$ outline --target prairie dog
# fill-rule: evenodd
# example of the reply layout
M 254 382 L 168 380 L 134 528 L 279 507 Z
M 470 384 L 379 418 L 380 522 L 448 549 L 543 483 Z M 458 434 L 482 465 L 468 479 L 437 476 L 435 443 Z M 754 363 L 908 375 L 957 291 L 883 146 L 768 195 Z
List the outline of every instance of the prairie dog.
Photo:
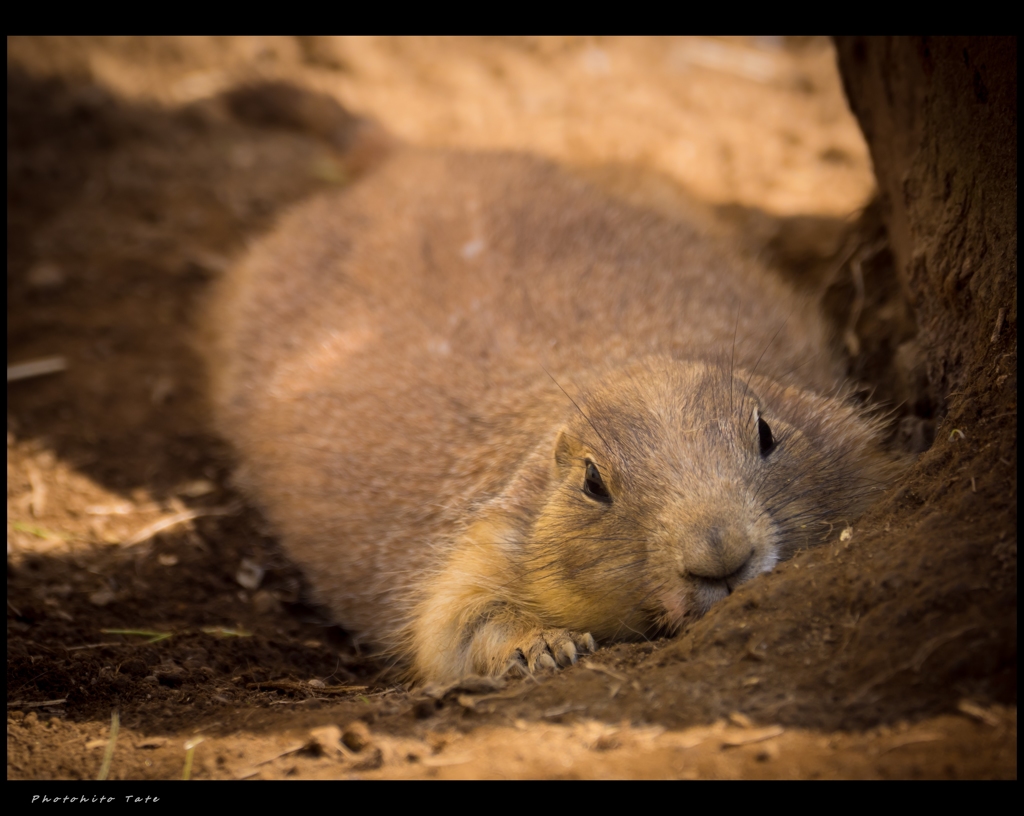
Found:
M 217 422 L 240 454 L 239 482 L 263 509 L 337 623 L 392 654 L 417 681 L 444 681 L 475 673 L 529 672 L 568 664 L 600 642 L 673 632 L 745 581 L 854 518 L 895 472 L 881 446 L 879 422 L 842 397 L 841 374 L 816 307 L 764 271 L 732 256 L 699 230 L 617 202 L 541 160 L 506 154 L 479 155 L 409 150 L 343 192 L 310 201 L 288 215 L 227 277 L 214 301 L 211 319 L 219 339 L 212 354 Z

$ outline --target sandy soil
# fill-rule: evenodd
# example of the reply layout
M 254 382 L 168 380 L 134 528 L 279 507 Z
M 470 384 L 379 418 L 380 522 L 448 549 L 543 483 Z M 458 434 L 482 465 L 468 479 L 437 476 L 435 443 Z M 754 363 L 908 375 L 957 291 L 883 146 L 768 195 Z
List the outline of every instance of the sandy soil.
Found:
M 948 414 L 936 414 L 896 352 L 915 332 L 872 208 L 873 176 L 864 142 L 843 98 L 830 43 L 817 40 L 354 40 L 327 38 L 8 39 L 8 363 L 63 357 L 65 370 L 8 386 L 8 779 L 339 778 L 1016 777 L 1016 354 L 993 354 L 988 380 L 971 395 L 950 395 Z M 210 431 L 194 322 L 207 287 L 289 205 L 371 170 L 390 142 L 529 151 L 557 159 L 625 198 L 679 217 L 698 217 L 822 298 L 849 355 L 851 376 L 897 409 L 893 445 L 922 452 L 909 475 L 841 541 L 809 551 L 740 589 L 676 639 L 608 647 L 556 676 L 422 692 L 397 686 L 303 599 L 302 579 L 277 548 L 259 515 L 231 489 L 229 449 Z

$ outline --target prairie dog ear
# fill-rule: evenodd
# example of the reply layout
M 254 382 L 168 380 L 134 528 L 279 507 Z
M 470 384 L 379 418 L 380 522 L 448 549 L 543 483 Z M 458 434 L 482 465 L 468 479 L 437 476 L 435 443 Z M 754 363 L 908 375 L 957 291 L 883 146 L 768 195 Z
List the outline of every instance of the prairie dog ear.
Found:
M 559 433 L 554 449 L 554 459 L 556 471 L 561 477 L 566 471 L 578 465 L 585 455 L 583 446 L 577 439 L 569 435 L 564 428 Z

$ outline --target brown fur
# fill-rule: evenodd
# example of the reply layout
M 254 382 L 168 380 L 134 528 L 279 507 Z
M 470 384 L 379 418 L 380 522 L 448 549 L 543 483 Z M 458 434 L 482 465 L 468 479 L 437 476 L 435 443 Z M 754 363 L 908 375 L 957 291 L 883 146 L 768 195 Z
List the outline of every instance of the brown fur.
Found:
M 507 156 L 409 152 L 343 193 L 313 201 L 292 213 L 227 279 L 214 303 L 216 404 L 220 426 L 241 453 L 240 483 L 258 500 L 338 622 L 391 652 L 421 680 L 565 665 L 595 643 L 671 630 L 791 552 L 850 522 L 894 471 L 880 447 L 878 423 L 839 396 L 839 372 L 816 308 L 772 277 L 733 258 L 694 229 L 618 203 L 540 160 Z M 588 461 L 598 470 L 611 502 L 584 493 Z M 769 425 L 774 447 L 764 452 L 757 416 Z

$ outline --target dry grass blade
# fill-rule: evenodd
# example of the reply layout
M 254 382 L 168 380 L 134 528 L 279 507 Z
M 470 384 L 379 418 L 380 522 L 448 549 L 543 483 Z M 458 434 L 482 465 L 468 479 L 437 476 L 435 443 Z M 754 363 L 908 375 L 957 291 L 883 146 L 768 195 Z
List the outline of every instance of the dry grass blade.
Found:
M 66 359 L 62 357 L 49 357 L 7 366 L 7 383 L 64 371 L 67 366 Z
M 119 714 L 116 709 L 112 712 L 110 734 L 105 750 L 103 759 L 100 770 L 97 776 L 98 781 L 106 780 L 108 776 L 117 739 L 119 728 Z

